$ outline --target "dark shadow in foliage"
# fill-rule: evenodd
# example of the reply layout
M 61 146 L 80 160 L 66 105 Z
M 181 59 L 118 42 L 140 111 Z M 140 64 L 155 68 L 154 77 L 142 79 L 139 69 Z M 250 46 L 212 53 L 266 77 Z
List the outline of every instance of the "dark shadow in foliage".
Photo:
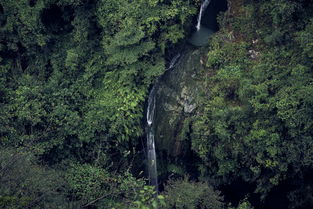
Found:
M 43 10 L 41 16 L 41 20 L 45 27 L 46 27 L 47 31 L 55 35 L 62 35 L 68 33 L 72 31 L 73 27 L 71 24 L 72 19 L 73 21 L 74 15 L 74 9 L 68 6 L 62 8 L 56 5 L 51 5 L 50 7 Z
M 27 49 L 23 46 L 21 42 L 19 42 L 17 43 L 18 49 L 17 58 L 17 62 L 19 62 L 18 64 L 21 69 L 20 70 L 24 71 L 29 65 L 29 58 L 26 56 L 25 56 Z
M 0 27 L 3 27 L 6 23 L 6 18 L 4 13 L 4 9 L 2 5 L 0 3 Z
M 258 202 L 259 198 L 260 198 L 259 195 L 253 193 L 255 189 L 255 185 L 250 184 L 246 182 L 241 179 L 236 179 L 238 180 L 235 180 L 230 184 L 223 185 L 218 188 L 222 193 L 224 196 L 225 202 L 230 202 L 231 204 L 236 206 L 240 204 L 240 201 L 247 197 L 248 197 L 249 201 Z
M 217 31 L 219 28 L 217 20 L 217 16 L 218 16 L 220 12 L 225 12 L 227 9 L 227 0 L 212 0 L 210 4 L 204 13 L 202 19 L 201 24 L 215 31 Z
M 279 185 L 273 188 L 264 201 L 264 203 L 255 209 L 272 209 L 279 208 L 300 209 L 304 209 L 313 208 L 313 182 L 312 175 L 313 169 L 303 169 L 303 174 L 296 175 L 292 178 L 287 179 L 279 184 Z
M 289 202 L 287 196 L 288 192 L 292 189 L 293 186 L 291 185 L 289 181 L 287 181 L 280 183 L 280 184 L 272 189 L 269 193 L 263 204 L 258 208 L 261 209 L 262 208 L 267 209 L 286 208 L 288 208 Z
M 30 7 L 34 7 L 37 2 L 37 0 L 29 0 L 29 5 Z

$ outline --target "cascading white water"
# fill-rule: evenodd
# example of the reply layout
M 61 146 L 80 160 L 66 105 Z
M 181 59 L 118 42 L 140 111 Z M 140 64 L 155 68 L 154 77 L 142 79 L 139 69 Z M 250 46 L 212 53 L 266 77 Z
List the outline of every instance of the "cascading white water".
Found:
M 157 192 L 158 190 L 158 182 L 157 167 L 157 163 L 155 147 L 154 130 L 154 119 L 156 103 L 156 91 L 158 83 L 159 78 L 155 84 L 152 88 L 149 94 L 147 112 L 147 153 L 148 167 L 149 181 L 150 185 L 156 186 L 155 187 Z M 179 57 L 180 59 L 180 54 L 177 54 L 171 61 L 168 68 L 167 67 L 166 71 L 171 69 L 175 66 L 178 61 Z
M 152 90 L 150 92 L 148 100 L 147 117 L 147 121 L 149 128 L 152 125 L 154 117 L 155 101 L 155 96 L 154 94 L 155 90 L 155 86 L 153 86 Z
M 174 56 L 170 63 L 169 67 L 166 69 L 166 71 L 172 69 L 174 67 L 181 55 L 179 52 L 176 56 Z
M 156 186 L 155 187 L 158 192 L 158 184 L 157 167 L 156 162 L 157 164 L 156 157 L 154 136 L 153 121 L 154 123 L 155 104 L 156 106 L 155 100 L 155 96 L 156 86 L 153 86 L 153 87 L 149 95 L 148 101 L 147 116 L 147 125 L 148 123 L 147 132 L 147 155 L 148 165 L 149 181 L 150 185 Z
M 203 11 L 205 11 L 209 4 L 210 4 L 211 0 L 204 0 L 204 1 L 201 6 L 200 9 L 200 11 L 198 16 L 197 25 L 196 24 L 197 31 L 199 31 L 201 26 L 201 21 L 203 13 Z

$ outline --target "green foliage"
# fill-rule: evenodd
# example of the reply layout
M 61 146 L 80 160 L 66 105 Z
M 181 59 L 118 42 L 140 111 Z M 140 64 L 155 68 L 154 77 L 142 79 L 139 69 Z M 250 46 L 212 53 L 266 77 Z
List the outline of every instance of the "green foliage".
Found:
M 232 207 L 229 207 L 229 209 L 254 209 L 254 208 L 250 203 L 248 200 L 244 199 L 245 200 L 242 200 L 236 208 Z
M 105 144 L 106 150 L 122 152 L 131 149 L 130 144 L 136 145 L 138 137 L 143 134 L 141 123 L 143 111 L 143 105 L 147 95 L 147 90 L 152 81 L 165 71 L 164 46 L 184 38 L 184 25 L 186 21 L 196 11 L 190 2 L 172 1 L 168 2 L 156 0 L 146 1 L 101 1 L 95 2 L 75 0 L 63 1 L 47 1 L 43 0 L 33 1 L 20 0 L 1 2 L 1 17 L 5 18 L 5 24 L 1 26 L 1 64 L 1 88 L 6 100 L 1 103 L 1 121 L 6 124 L 0 134 L 5 143 L 12 145 L 34 144 L 36 152 L 52 163 L 57 163 L 64 159 L 73 157 L 73 153 L 79 158 L 87 161 L 91 158 L 98 158 L 83 150 L 83 146 L 94 149 L 100 144 Z M 117 144 L 112 146 L 111 140 Z
M 1 207 L 12 208 L 26 207 L 37 208 L 78 208 L 82 207 L 113 208 L 155 208 L 164 204 L 162 196 L 157 197 L 153 187 L 145 187 L 146 182 L 142 178 L 137 179 L 129 173 L 131 163 L 137 156 L 136 148 L 143 133 L 142 123 L 144 104 L 150 84 L 165 71 L 165 52 L 169 44 L 174 44 L 186 37 L 184 28 L 196 11 L 192 2 L 176 0 L 172 1 L 154 0 L 144 1 L 140 0 L 130 1 L 93 1 L 71 0 L 62 1 L 48 0 L 9 0 L 0 3 L 0 145 L 7 149 L 12 148 L 16 149 L 30 147 L 39 162 L 63 169 L 60 176 L 55 173 L 55 177 L 67 181 L 59 185 L 64 191 L 67 203 L 61 202 L 63 191 L 56 191 L 50 183 L 50 179 L 43 180 L 40 175 L 47 175 L 42 167 L 27 159 L 24 166 L 10 170 L 16 182 L 24 181 L 29 188 L 24 187 L 19 190 L 12 188 L 5 182 L 1 191 Z M 40 195 L 48 188 L 47 198 Z M 20 174 L 14 176 L 18 169 L 27 177 Z M 56 193 L 50 197 L 50 190 Z M 37 177 L 39 185 L 34 185 Z M 41 200 L 35 202 L 36 197 Z
M 252 1 L 243 7 L 234 9 L 239 9 L 236 17 L 223 19 L 223 28 L 211 40 L 207 63 L 209 78 L 205 81 L 208 88 L 201 100 L 201 109 L 195 117 L 192 126 L 192 148 L 202 158 L 207 169 L 201 174 L 211 176 L 225 183 L 230 183 L 234 179 L 242 179 L 257 186 L 256 190 L 264 199 L 274 187 L 281 185 L 283 181 L 294 179 L 304 182 L 303 176 L 307 175 L 306 170 L 311 168 L 313 164 L 311 155 L 312 145 L 312 93 L 312 41 L 312 16 L 308 12 L 313 8 L 302 1 L 293 2 L 280 0 L 282 1 Z M 302 205 L 311 205 L 310 201 L 306 198 Z M 251 30 L 250 25 L 258 25 L 257 30 Z M 289 192 L 296 194 L 298 190 Z M 313 187 L 308 182 L 308 188 Z
M 45 168 L 37 164 L 33 155 L 24 151 L 19 151 L 5 150 L 1 149 L 0 154 L 0 204 L 1 208 L 15 209 L 22 208 L 78 208 L 85 207 L 110 208 L 156 208 L 165 204 L 164 199 L 161 195 L 157 196 L 154 187 L 149 186 L 145 186 L 145 181 L 142 179 L 137 179 L 128 173 L 117 175 L 109 172 L 103 168 L 86 164 L 82 165 L 76 164 L 71 165 L 67 171 L 59 171 Z
M 160 195 L 156 195 L 156 192 L 154 187 L 149 186 L 145 186 L 142 190 L 139 191 L 139 195 L 138 200 L 132 203 L 132 206 L 129 206 L 133 209 L 152 209 L 163 208 L 165 205 L 164 196 Z
M 95 199 L 98 197 L 105 191 L 109 184 L 110 180 L 109 174 L 103 169 L 91 166 L 92 165 L 85 165 L 79 166 L 74 166 L 70 168 L 66 175 L 65 179 L 66 179 L 72 191 L 72 193 L 76 198 L 85 199 Z
M 296 34 L 296 42 L 300 44 L 300 45 L 303 50 L 302 54 L 305 56 L 309 57 L 307 58 L 312 58 L 313 56 L 313 37 L 312 33 L 313 25 L 313 19 L 311 18 L 309 23 L 306 25 L 305 30 L 301 31 Z
M 175 180 L 170 180 L 166 186 L 164 194 L 165 196 L 167 205 L 166 208 L 187 209 L 193 209 L 197 208 L 206 209 L 220 209 L 224 208 L 222 201 L 222 197 L 220 196 L 219 192 L 212 190 L 214 189 L 205 182 L 196 182 L 188 181 L 188 177 L 184 177 L 184 179 L 173 181 Z
M 0 207 L 5 209 L 6 208 L 10 209 L 27 208 L 66 208 L 58 206 L 66 206 L 66 198 L 61 188 L 64 183 L 59 172 L 54 171 L 50 169 L 47 169 L 36 164 L 34 156 L 30 153 L 25 151 L 17 151 L 0 149 Z
M 109 135 L 116 136 L 118 141 L 123 141 L 140 136 L 142 132 L 140 125 L 140 121 L 142 117 L 142 106 L 147 94 L 146 90 L 153 79 L 164 72 L 165 68 L 165 63 L 163 59 L 160 59 L 164 52 L 159 46 L 163 44 L 175 43 L 184 36 L 182 25 L 186 20 L 194 11 L 187 2 L 177 4 L 179 1 L 172 1 L 169 3 L 157 0 L 153 1 L 139 1 L 126 2 L 121 0 L 112 2 L 104 1 L 99 2 L 97 8 L 97 17 L 101 26 L 104 31 L 111 31 L 108 33 L 103 33 L 102 40 L 102 46 L 105 57 L 105 66 L 108 70 L 103 81 L 103 87 L 99 92 L 97 100 L 100 101 L 100 106 L 105 109 L 105 113 L 108 117 L 110 122 Z M 178 20 L 178 24 L 173 22 L 173 20 Z
M 156 193 L 155 188 L 151 186 L 145 186 L 145 181 L 142 179 L 135 179 L 132 175 L 128 173 L 117 175 L 110 172 L 102 168 L 86 164 L 82 165 L 73 165 L 66 173 L 65 179 L 68 184 L 68 188 L 71 199 L 75 204 L 84 207 L 93 206 L 99 208 L 136 208 L 140 209 L 151 208 L 156 208 L 165 204 L 162 196 L 157 196 Z
M 142 127 L 143 109 L 149 86 L 165 69 L 165 51 L 185 37 L 185 29 L 197 11 L 194 4 L 200 5 L 200 0 L 189 1 L 139 0 L 93 1 L 71 0 L 62 1 L 50 0 L 5 0 L 0 3 L 0 208 L 78 208 L 83 207 L 106 208 L 222 208 L 221 197 L 206 183 L 190 182 L 186 179 L 168 183 L 164 196 L 157 196 L 153 187 L 145 186 L 145 179 L 133 177 L 129 170 L 138 154 L 135 150 L 144 131 Z M 233 179 L 241 179 L 256 186 L 256 190 L 263 198 L 284 181 L 291 181 L 295 189 L 288 194 L 292 208 L 312 206 L 312 186 L 307 179 L 313 164 L 312 152 L 313 120 L 312 80 L 313 36 L 313 8 L 309 1 L 301 0 L 248 0 L 240 8 L 234 3 L 230 13 L 221 19 L 221 31 L 212 38 L 206 64 L 210 77 L 202 82 L 208 88 L 198 102 L 197 115 L 185 121 L 181 138 L 191 139 L 192 150 L 198 154 L 203 162 L 200 166 L 202 177 L 208 177 L 222 183 L 231 183 Z M 181 175 L 186 172 L 179 167 L 169 166 L 172 171 Z M 252 208 L 248 201 L 243 201 L 237 208 Z M 40 164 L 47 164 L 61 169 L 48 169 Z M 308 194 L 303 197 L 301 190 Z

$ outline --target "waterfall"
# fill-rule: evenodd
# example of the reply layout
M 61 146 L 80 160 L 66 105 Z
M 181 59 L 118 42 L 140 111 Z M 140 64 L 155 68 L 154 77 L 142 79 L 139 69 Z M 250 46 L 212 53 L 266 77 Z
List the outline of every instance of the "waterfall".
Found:
M 174 67 L 181 55 L 179 52 L 176 56 L 174 56 L 170 63 L 169 67 L 166 69 L 166 71 L 172 69 Z
M 201 26 L 201 21 L 203 13 L 203 10 L 204 12 L 209 4 L 210 4 L 211 0 L 204 0 L 204 1 L 201 6 L 200 9 L 199 16 L 198 14 L 197 26 L 196 24 L 197 31 L 199 31 Z
M 158 182 L 157 167 L 157 163 L 155 147 L 155 141 L 154 136 L 155 138 L 154 128 L 155 126 L 154 121 L 156 102 L 156 92 L 158 84 L 159 77 L 149 93 L 148 102 L 147 113 L 146 117 L 147 121 L 147 155 L 148 167 L 149 181 L 150 185 L 151 185 L 155 186 L 156 190 L 157 192 L 158 190 Z M 166 71 L 171 69 L 174 68 L 178 61 L 181 55 L 177 54 L 178 55 L 174 56 L 169 65 Z
M 148 100 L 147 117 L 147 123 L 149 127 L 152 125 L 154 117 L 155 103 L 155 87 L 154 85 L 151 91 L 150 91 Z
M 154 130 L 153 126 L 155 109 L 155 105 L 156 105 L 155 101 L 156 85 L 155 85 L 150 92 L 148 100 L 147 117 L 147 125 L 148 123 L 147 132 L 147 153 L 148 167 L 149 181 L 150 185 L 156 186 L 155 187 L 158 192 L 158 184 L 157 167 L 156 162 L 157 164 L 156 157 L 155 147 L 154 134 Z

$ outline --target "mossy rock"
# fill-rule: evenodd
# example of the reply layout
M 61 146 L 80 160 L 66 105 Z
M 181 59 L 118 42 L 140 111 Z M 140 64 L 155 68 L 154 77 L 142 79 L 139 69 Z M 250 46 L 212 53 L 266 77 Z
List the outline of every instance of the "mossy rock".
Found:
M 197 99 L 202 91 L 203 85 L 204 58 L 205 52 L 204 48 L 192 50 L 189 50 L 182 55 L 175 68 L 165 73 L 163 77 L 159 81 L 157 91 L 156 100 L 155 129 L 156 147 L 157 151 L 172 157 L 184 156 L 186 152 L 190 149 L 188 140 L 189 124 L 192 117 L 197 110 Z

